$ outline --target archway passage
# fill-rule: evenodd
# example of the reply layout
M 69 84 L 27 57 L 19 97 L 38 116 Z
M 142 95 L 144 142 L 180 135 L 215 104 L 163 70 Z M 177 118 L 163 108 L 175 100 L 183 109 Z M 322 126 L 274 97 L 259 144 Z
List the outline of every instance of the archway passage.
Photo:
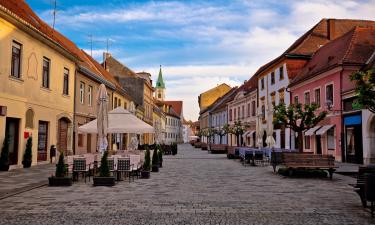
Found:
M 60 152 L 64 152 L 65 155 L 68 155 L 68 126 L 70 122 L 67 118 L 60 118 L 58 122 L 58 142 L 57 147 Z

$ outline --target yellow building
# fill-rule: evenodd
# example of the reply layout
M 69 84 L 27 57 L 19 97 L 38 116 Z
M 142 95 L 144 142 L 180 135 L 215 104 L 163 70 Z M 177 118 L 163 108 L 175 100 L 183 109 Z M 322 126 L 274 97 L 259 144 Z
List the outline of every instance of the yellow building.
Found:
M 200 110 L 201 111 L 208 107 L 213 103 L 219 98 L 224 95 L 231 90 L 231 87 L 228 85 L 224 83 L 223 83 L 207 91 L 200 94 L 198 98 L 198 99 Z
M 68 46 L 72 43 L 56 31 L 43 22 L 30 8 L 24 1 L 1 1 L 0 8 L 0 126 L 0 140 L 1 146 L 6 133 L 10 140 L 10 164 L 20 167 L 22 160 L 26 142 L 29 135 L 33 138 L 32 155 L 32 165 L 49 160 L 50 154 L 49 148 L 54 144 L 58 150 L 68 153 L 72 152 L 73 140 L 73 134 L 74 80 L 76 55 L 68 50 Z

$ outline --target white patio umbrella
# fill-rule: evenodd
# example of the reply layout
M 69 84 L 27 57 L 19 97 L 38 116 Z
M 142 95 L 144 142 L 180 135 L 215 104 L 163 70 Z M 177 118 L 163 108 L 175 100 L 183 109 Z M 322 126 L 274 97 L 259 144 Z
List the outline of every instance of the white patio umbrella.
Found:
M 108 144 L 107 138 L 108 118 L 108 97 L 106 89 L 104 84 L 100 84 L 96 100 L 97 102 L 97 119 L 95 123 L 96 123 L 98 136 L 98 149 L 100 153 L 105 153 L 103 152 L 107 150 Z
M 261 116 L 259 115 L 257 119 L 256 130 L 256 140 L 257 138 L 256 142 L 258 146 L 258 148 L 264 147 L 261 145 L 263 144 L 263 140 L 262 135 L 263 137 L 262 133 L 263 135 L 263 128 L 262 130 L 260 119 L 261 121 Z
M 146 123 L 128 111 L 121 107 L 118 107 L 108 113 L 108 125 L 107 130 L 106 128 L 107 133 L 126 133 L 135 134 L 154 133 L 154 128 L 150 125 Z M 96 120 L 94 120 L 78 128 L 78 131 L 84 133 L 98 133 L 99 130 L 97 124 L 98 124 Z
M 274 133 L 273 126 L 273 111 L 271 106 L 269 106 L 268 111 L 267 128 L 267 134 L 266 143 L 269 148 L 272 148 L 275 144 L 275 140 L 273 136 L 273 131 Z

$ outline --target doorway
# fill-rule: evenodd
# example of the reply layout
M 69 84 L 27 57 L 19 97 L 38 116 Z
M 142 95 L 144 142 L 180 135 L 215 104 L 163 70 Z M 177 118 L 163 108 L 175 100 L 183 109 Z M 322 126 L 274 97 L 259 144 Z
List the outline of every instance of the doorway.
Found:
M 8 135 L 9 141 L 9 155 L 10 165 L 13 165 L 18 163 L 18 156 L 19 136 L 19 121 L 21 121 L 17 118 L 6 118 L 6 134 Z
M 87 153 L 91 153 L 92 152 L 91 149 L 91 134 L 87 134 Z
M 58 149 L 60 152 L 64 152 L 65 155 L 68 155 L 67 143 L 68 135 L 68 126 L 69 122 L 64 118 L 63 118 L 58 121 Z
M 46 161 L 47 159 L 47 155 L 48 137 L 48 122 L 44 121 L 39 121 L 38 130 L 38 149 L 37 160 L 40 161 Z
M 321 139 L 321 135 L 316 135 L 316 154 L 322 154 L 322 150 Z
M 346 162 L 359 164 L 363 164 L 363 158 L 362 137 L 362 126 L 360 125 L 353 125 L 349 126 L 345 126 L 346 142 L 345 150 L 346 152 Z

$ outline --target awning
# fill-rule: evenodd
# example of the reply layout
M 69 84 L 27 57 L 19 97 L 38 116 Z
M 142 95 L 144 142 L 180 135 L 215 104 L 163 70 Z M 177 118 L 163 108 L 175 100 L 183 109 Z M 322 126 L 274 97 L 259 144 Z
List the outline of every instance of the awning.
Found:
M 324 126 L 317 131 L 316 134 L 317 135 L 322 135 L 328 131 L 328 130 L 334 126 L 335 125 L 326 125 Z
M 314 135 L 315 131 L 316 131 L 322 126 L 317 126 L 313 127 L 306 131 L 304 135 L 306 136 L 310 136 Z

